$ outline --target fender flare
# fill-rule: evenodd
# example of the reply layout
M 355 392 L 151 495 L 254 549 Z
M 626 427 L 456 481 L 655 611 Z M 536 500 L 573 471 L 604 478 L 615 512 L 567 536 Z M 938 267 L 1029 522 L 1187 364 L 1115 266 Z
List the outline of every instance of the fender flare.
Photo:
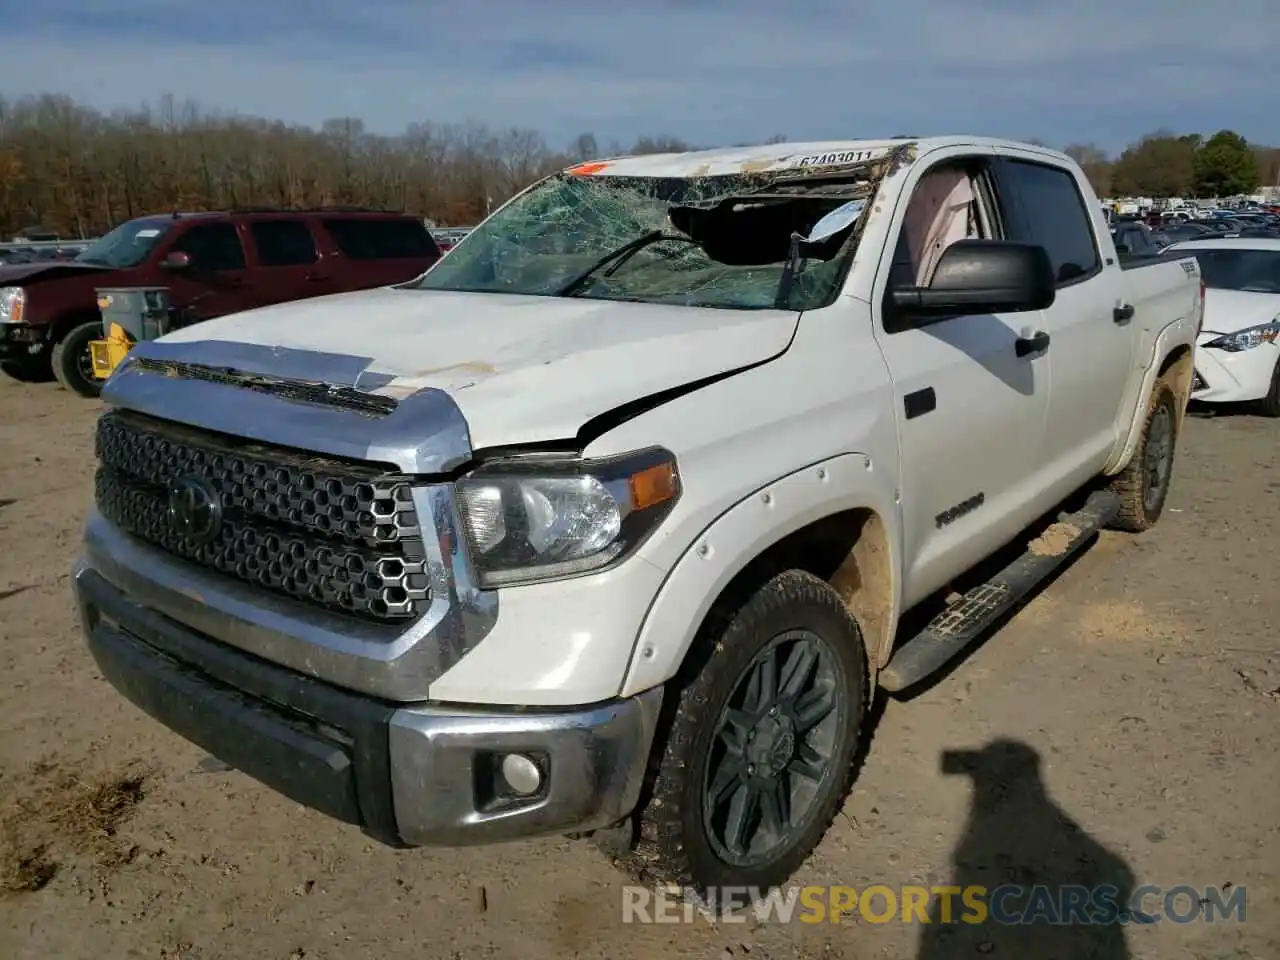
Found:
M 1188 346 L 1194 359 L 1197 329 L 1193 318 L 1181 318 L 1165 326 L 1155 338 L 1150 360 L 1145 372 L 1124 445 L 1118 454 L 1112 457 L 1102 472 L 1110 477 L 1123 471 L 1134 455 L 1140 442 L 1150 396 L 1157 380 L 1161 374 L 1164 361 L 1180 346 Z M 1191 373 L 1188 369 L 1185 378 L 1183 401 L 1189 394 Z
M 861 454 L 843 454 L 799 469 L 751 493 L 723 512 L 698 535 L 669 571 L 644 618 L 619 695 L 630 696 L 664 683 L 678 672 L 712 606 L 725 589 L 748 564 L 789 535 L 821 519 L 849 510 L 865 509 L 877 515 L 885 527 L 892 578 L 890 609 L 886 635 L 891 643 L 901 600 L 901 581 L 896 572 L 901 551 L 901 529 L 892 478 Z M 869 666 L 874 671 L 886 653 L 880 649 L 867 649 Z

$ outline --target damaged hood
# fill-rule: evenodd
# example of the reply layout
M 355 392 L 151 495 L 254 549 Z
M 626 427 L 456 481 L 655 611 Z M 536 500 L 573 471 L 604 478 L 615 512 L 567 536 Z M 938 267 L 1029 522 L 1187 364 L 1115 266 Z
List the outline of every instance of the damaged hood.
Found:
M 192 343 L 189 361 L 200 363 L 199 342 L 216 341 L 276 347 L 361 358 L 363 369 L 345 385 L 400 399 L 426 387 L 447 391 L 467 420 L 472 449 L 573 438 L 584 423 L 623 404 L 772 359 L 787 350 L 800 315 L 789 311 L 739 311 L 572 298 L 465 293 L 387 288 L 294 302 L 203 322 L 161 338 L 165 344 Z M 273 373 L 269 368 L 245 372 Z

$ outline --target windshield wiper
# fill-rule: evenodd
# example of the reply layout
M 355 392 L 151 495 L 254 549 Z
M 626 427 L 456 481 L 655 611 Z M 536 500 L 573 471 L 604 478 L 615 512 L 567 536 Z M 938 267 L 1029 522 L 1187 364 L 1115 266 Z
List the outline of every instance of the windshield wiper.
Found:
M 679 234 L 670 234 L 660 230 L 653 230 L 630 241 L 604 255 L 558 290 L 555 296 L 570 296 L 578 290 L 602 268 L 611 265 L 604 275 L 609 277 L 628 260 L 647 246 L 665 240 L 671 240 L 694 244 L 698 243 L 689 237 Z

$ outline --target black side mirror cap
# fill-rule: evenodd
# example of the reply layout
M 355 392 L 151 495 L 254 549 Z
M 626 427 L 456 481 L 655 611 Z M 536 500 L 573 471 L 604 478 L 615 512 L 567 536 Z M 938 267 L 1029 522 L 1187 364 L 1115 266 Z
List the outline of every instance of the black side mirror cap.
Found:
M 984 313 L 1012 313 L 1042 310 L 1052 305 L 1056 294 L 1056 280 L 1047 251 L 1040 245 L 1009 241 L 965 239 L 951 244 L 942 254 L 931 282 L 927 287 L 894 288 L 891 293 L 892 305 L 908 317 L 931 318 Z

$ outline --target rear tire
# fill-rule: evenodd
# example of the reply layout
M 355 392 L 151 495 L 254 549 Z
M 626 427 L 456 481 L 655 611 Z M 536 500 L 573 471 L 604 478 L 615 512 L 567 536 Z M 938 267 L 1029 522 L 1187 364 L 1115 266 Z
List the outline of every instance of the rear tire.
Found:
M 1121 500 L 1120 512 L 1112 525 L 1116 529 L 1132 532 L 1142 532 L 1153 526 L 1160 518 L 1170 485 L 1179 423 L 1177 399 L 1168 382 L 1160 378 L 1154 387 L 1138 447 L 1126 468 L 1112 479 L 1111 488 Z
M 1269 391 L 1266 396 L 1257 402 L 1256 409 L 1259 415 L 1270 418 L 1280 418 L 1280 361 L 1273 370 Z
M 63 387 L 83 397 L 95 398 L 100 395 L 103 382 L 94 376 L 89 343 L 102 338 L 102 326 L 100 320 L 83 324 L 74 328 L 54 346 L 51 355 L 52 368 L 57 380 Z
M 35 358 L 0 361 L 0 370 L 14 380 L 25 383 L 35 383 L 46 382 L 53 379 L 53 373 L 48 355 L 42 355 Z
M 722 629 L 700 639 L 701 668 L 678 695 L 648 803 L 639 815 L 640 857 L 646 876 L 694 889 L 703 900 L 716 900 L 709 888 L 743 886 L 766 890 L 784 882 L 801 866 L 821 840 L 849 790 L 868 697 L 866 656 L 860 629 L 835 591 L 823 580 L 794 569 L 777 575 L 748 598 Z

